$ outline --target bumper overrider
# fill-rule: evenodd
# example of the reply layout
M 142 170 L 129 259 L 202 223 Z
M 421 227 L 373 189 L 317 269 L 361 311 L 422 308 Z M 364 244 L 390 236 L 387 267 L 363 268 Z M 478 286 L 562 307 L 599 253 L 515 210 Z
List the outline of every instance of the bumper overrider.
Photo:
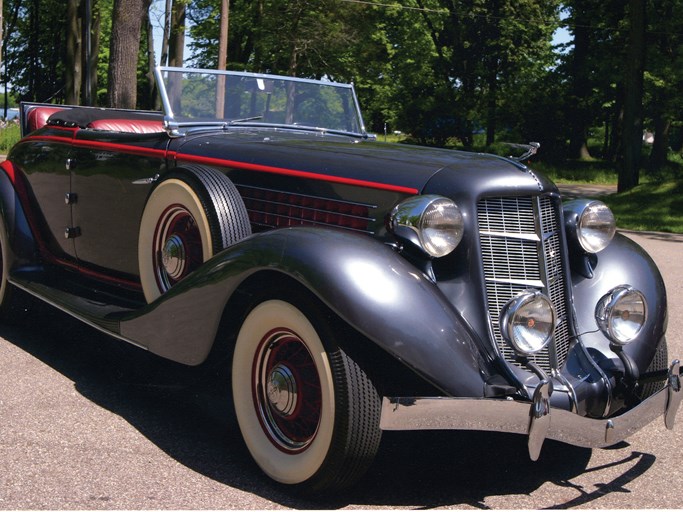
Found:
M 532 460 L 538 460 L 544 439 L 551 439 L 578 446 L 592 448 L 611 446 L 627 438 L 657 418 L 663 416 L 666 427 L 671 430 L 683 395 L 681 388 L 682 375 L 679 360 L 674 360 L 670 366 L 664 388 L 636 406 L 619 415 L 603 419 L 586 418 L 570 411 L 550 406 L 551 382 L 544 378 L 536 388 L 531 402 L 505 399 L 434 397 L 383 397 L 380 426 L 381 430 L 474 430 L 526 434 L 528 438 L 529 455 Z

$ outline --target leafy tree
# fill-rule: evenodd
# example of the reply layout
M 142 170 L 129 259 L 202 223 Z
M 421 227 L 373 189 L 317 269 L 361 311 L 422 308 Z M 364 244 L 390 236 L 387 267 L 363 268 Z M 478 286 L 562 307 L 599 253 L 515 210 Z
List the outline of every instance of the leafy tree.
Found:
M 507 96 L 515 96 L 513 87 L 527 76 L 543 72 L 552 62 L 551 39 L 557 24 L 559 3 L 554 1 L 468 0 L 456 3 L 445 0 L 418 0 L 419 12 L 423 20 L 422 34 L 426 33 L 432 42 L 431 59 L 428 67 L 434 71 L 432 75 L 426 69 L 424 75 L 430 83 L 436 103 L 424 105 L 433 111 L 426 114 L 431 126 L 425 126 L 427 134 L 433 138 L 432 143 L 443 144 L 449 137 L 457 137 L 467 146 L 472 146 L 474 129 L 487 126 L 487 142 L 493 142 L 500 117 L 499 109 Z
M 5 72 L 13 90 L 21 101 L 47 101 L 64 99 L 64 62 L 66 14 L 63 1 L 57 0 L 7 0 L 4 6 L 5 13 L 10 13 L 10 21 L 11 29 L 6 29 L 7 37 L 5 41 Z
M 649 168 L 656 173 L 666 163 L 672 124 L 679 119 L 683 109 L 683 98 L 680 93 L 683 88 L 683 35 L 679 29 L 683 24 L 683 2 L 679 0 L 661 0 L 657 2 L 657 8 L 649 10 L 650 35 L 648 41 L 646 61 L 648 65 L 645 74 L 645 94 L 644 98 L 648 123 L 655 136 L 650 155 Z

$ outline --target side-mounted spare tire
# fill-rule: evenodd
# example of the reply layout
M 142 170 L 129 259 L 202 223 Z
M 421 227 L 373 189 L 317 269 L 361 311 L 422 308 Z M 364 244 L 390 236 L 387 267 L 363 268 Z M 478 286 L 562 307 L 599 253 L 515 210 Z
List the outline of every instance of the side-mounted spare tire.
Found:
M 246 208 L 234 184 L 224 175 L 213 169 L 200 166 L 185 166 L 175 170 L 156 185 L 149 197 L 141 219 L 138 250 L 140 277 L 146 301 L 152 302 L 214 255 L 251 234 L 251 228 Z

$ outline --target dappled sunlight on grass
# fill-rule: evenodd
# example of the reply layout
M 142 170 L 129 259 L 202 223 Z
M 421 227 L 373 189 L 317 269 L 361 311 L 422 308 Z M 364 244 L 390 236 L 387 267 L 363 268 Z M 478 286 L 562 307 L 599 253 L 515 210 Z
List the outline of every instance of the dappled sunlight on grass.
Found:
M 617 226 L 624 229 L 683 233 L 683 180 L 679 179 L 662 183 L 645 183 L 628 192 L 606 196 L 601 199 L 610 206 L 614 213 L 617 221 Z
M 529 166 L 535 170 L 541 172 L 557 183 L 564 183 L 573 184 L 577 183 L 598 184 L 615 184 L 618 179 L 618 175 L 614 169 L 613 165 L 599 160 L 587 161 L 568 161 L 560 163 L 554 163 L 543 161 L 536 162 L 532 161 Z

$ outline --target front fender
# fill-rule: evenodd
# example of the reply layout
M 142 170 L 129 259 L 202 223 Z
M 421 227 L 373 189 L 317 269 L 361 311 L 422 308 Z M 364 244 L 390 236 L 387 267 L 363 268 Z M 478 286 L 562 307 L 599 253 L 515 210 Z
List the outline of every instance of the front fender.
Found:
M 122 334 L 145 345 L 152 351 L 189 364 L 198 364 L 208 355 L 224 309 L 231 295 L 246 278 L 262 270 L 278 271 L 300 282 L 356 330 L 449 394 L 459 396 L 483 396 L 484 381 L 490 372 L 477 347 L 476 335 L 435 285 L 391 248 L 367 236 L 331 229 L 302 227 L 270 231 L 252 236 L 217 255 L 196 272 L 133 318 L 121 323 Z
M 650 256 L 636 243 L 618 233 L 608 247 L 596 255 L 597 261 L 593 268 L 593 278 L 585 278 L 575 273 L 573 280 L 574 307 L 576 312 L 577 333 L 586 348 L 599 351 L 607 358 L 617 361 L 618 357 L 609 347 L 610 342 L 599 330 L 595 318 L 595 309 L 599 300 L 613 288 L 619 285 L 631 285 L 643 293 L 647 302 L 648 312 L 646 323 L 636 339 L 625 347 L 624 351 L 634 360 L 640 372 L 645 372 L 653 357 L 658 344 L 666 332 L 667 316 L 667 300 L 664 282 L 659 271 Z

